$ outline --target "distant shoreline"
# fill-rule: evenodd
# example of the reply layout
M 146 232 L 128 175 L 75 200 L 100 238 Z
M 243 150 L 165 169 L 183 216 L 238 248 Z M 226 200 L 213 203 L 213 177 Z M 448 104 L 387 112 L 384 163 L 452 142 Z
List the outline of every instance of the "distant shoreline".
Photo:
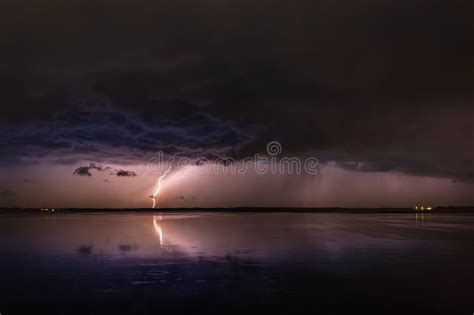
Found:
M 0 213 L 112 213 L 135 212 L 152 212 L 156 213 L 163 212 L 169 213 L 190 212 L 195 212 L 212 213 L 216 212 L 237 213 L 327 213 L 352 213 L 356 214 L 385 213 L 401 214 L 412 213 L 422 213 L 426 214 L 435 213 L 474 213 L 474 207 L 468 206 L 466 207 L 435 207 L 431 210 L 416 210 L 413 208 L 326 208 L 310 208 L 288 207 L 244 207 L 222 208 L 157 208 L 153 209 L 149 208 L 1 208 Z

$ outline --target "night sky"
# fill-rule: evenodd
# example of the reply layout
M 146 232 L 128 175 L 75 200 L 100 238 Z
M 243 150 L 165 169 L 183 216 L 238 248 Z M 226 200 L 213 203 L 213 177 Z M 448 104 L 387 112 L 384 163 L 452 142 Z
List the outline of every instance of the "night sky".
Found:
M 418 204 L 441 205 L 474 205 L 474 2 L 470 0 L 402 0 L 398 1 L 376 0 L 301 0 L 297 1 L 263 0 L 138 1 L 108 0 L 83 1 L 3 0 L 0 5 L 0 134 L 1 206 L 54 207 L 149 207 L 158 178 L 164 171 L 150 172 L 149 160 L 162 151 L 166 158 L 203 158 L 231 157 L 238 164 L 257 153 L 264 154 L 269 141 L 278 141 L 283 148 L 279 157 L 318 158 L 318 174 L 226 174 L 224 170 L 207 175 L 197 174 L 193 168 L 173 169 L 163 181 L 156 205 L 163 207 L 204 207 L 271 206 L 411 207 Z

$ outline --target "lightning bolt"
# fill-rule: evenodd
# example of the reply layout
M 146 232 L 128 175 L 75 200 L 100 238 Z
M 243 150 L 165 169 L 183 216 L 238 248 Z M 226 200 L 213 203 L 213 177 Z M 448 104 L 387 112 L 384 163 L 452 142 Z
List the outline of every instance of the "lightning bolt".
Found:
M 168 169 L 158 178 L 157 185 L 156 189 L 152 196 L 149 196 L 152 198 L 153 202 L 152 208 L 154 209 L 156 205 L 156 197 L 159 193 L 161 190 L 161 183 L 162 181 L 167 175 L 171 170 L 171 164 L 170 164 Z

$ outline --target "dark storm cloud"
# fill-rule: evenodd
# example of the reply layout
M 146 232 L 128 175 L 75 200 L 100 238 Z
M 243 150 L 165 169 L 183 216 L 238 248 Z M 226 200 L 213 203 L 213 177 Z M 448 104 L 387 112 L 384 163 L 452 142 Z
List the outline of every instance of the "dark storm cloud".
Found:
M 74 170 L 73 174 L 75 175 L 82 176 L 92 176 L 91 172 L 90 171 L 89 167 L 78 167 L 78 168 Z
M 138 175 L 135 172 L 127 170 L 118 170 L 113 174 L 119 177 L 134 177 Z
M 91 163 L 87 166 L 81 166 L 75 169 L 73 173 L 73 175 L 84 176 L 92 177 L 92 172 L 90 171 L 94 170 L 100 172 L 111 170 L 112 168 L 108 166 L 104 166 L 100 164 L 92 163 Z M 129 170 L 125 170 L 119 169 L 118 170 L 114 170 L 111 174 L 119 177 L 134 177 L 138 175 L 134 172 Z M 108 181 L 110 180 L 106 179 L 103 181 L 110 182 Z
M 55 163 L 72 164 L 82 160 L 111 160 L 122 163 L 143 160 L 149 153 L 161 150 L 170 155 L 205 155 L 236 154 L 241 157 L 265 150 L 266 141 L 275 140 L 282 142 L 285 155 L 317 154 L 323 161 L 335 160 L 341 167 L 367 171 L 397 171 L 413 174 L 443 176 L 464 180 L 474 179 L 472 139 L 473 131 L 474 13 L 474 3 L 468 0 L 362 1 L 285 1 L 281 0 L 243 1 L 146 1 L 142 2 L 98 0 L 90 3 L 75 0 L 64 2 L 4 2 L 0 11 L 1 59 L 9 61 L 1 67 L 0 90 L 1 118 L 5 125 L 1 133 L 3 163 L 15 163 L 45 158 Z
M 73 173 L 74 175 L 83 176 L 87 176 L 91 177 L 92 175 L 91 170 L 95 170 L 101 172 L 101 171 L 105 171 L 110 169 L 110 167 L 103 166 L 99 164 L 91 163 L 90 162 L 89 166 L 82 166 L 75 169 Z
M 39 160 L 62 164 L 72 164 L 85 160 L 99 160 L 114 163 L 130 163 L 147 162 L 147 157 L 153 156 L 161 152 L 168 156 L 216 156 L 237 147 L 250 140 L 250 135 L 243 129 L 239 129 L 231 124 L 214 118 L 207 113 L 192 111 L 186 115 L 171 119 L 163 115 L 151 113 L 147 115 L 104 108 L 86 109 L 68 109 L 56 114 L 53 121 L 38 123 L 31 123 L 27 126 L 16 129 L 10 126 L 4 128 L 0 138 L 4 146 L 5 153 L 2 157 L 4 161 L 15 161 L 24 163 L 33 162 Z M 78 175 L 88 175 L 90 168 L 98 170 L 93 164 L 78 171 Z M 170 113 L 173 107 L 170 103 Z

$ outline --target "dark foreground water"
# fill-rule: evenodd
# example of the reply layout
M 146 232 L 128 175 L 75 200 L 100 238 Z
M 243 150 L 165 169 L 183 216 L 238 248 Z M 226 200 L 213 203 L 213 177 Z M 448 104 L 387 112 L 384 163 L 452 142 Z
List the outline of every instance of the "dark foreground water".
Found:
M 291 314 L 354 314 L 358 311 L 377 314 L 473 314 L 474 307 L 474 216 L 469 214 L 324 214 L 190 213 L 171 214 L 125 213 L 107 214 L 0 215 L 0 311 L 1 315 L 22 314 L 240 314 L 250 313 Z

